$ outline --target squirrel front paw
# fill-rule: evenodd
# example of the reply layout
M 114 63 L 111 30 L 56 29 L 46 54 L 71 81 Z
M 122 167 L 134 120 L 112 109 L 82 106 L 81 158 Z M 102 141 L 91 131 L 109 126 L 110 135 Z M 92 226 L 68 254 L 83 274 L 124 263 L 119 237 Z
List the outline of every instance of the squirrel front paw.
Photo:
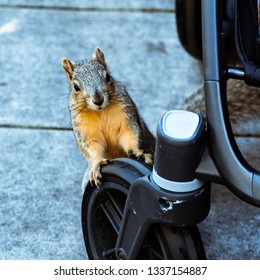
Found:
M 145 163 L 147 163 L 149 165 L 153 165 L 153 156 L 151 154 L 145 153 L 144 152 L 143 156 Z
M 129 157 L 132 158 L 139 160 L 141 159 L 145 161 L 144 162 L 150 165 L 154 164 L 153 163 L 153 156 L 151 154 L 145 153 L 144 154 L 143 150 L 136 150 L 138 151 L 129 150 L 128 153 Z
M 97 161 L 93 164 L 90 172 L 90 184 L 95 187 L 99 188 L 101 186 L 102 182 L 101 183 L 102 176 L 100 170 L 101 172 L 101 167 L 105 165 L 109 164 L 110 161 L 106 159 L 102 159 L 102 160 Z

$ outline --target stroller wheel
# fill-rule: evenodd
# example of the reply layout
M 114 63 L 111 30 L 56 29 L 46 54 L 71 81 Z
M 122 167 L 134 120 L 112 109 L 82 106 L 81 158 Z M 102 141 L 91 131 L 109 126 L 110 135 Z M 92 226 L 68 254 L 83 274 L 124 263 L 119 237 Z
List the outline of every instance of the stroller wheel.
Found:
M 176 0 L 176 21 L 178 34 L 182 45 L 187 52 L 194 57 L 198 59 L 202 59 L 202 45 L 201 22 L 201 0 Z
M 176 20 L 177 30 L 179 37 L 181 43 L 184 48 L 189 54 L 198 59 L 202 59 L 202 33 L 201 10 L 201 0 L 176 0 Z M 224 11 L 223 18 L 223 30 L 224 42 L 228 53 L 235 52 L 235 42 L 233 41 L 234 35 L 234 1 L 230 0 L 225 0 L 223 6 Z M 233 59 L 237 60 L 236 54 L 232 54 L 235 56 Z
M 145 167 L 140 163 L 133 161 L 133 166 L 130 159 L 128 163 L 118 160 L 111 165 L 104 166 L 102 169 L 103 182 L 100 189 L 93 187 L 89 184 L 87 184 L 83 199 L 82 208 L 82 221 L 83 233 L 87 252 L 90 259 L 101 259 L 105 260 L 116 259 L 115 248 L 118 235 L 129 188 L 132 182 L 138 178 L 144 175 L 142 171 L 146 170 L 150 172 L 148 168 Z M 137 259 L 204 259 L 206 258 L 202 241 L 198 230 L 196 226 L 192 227 L 173 228 L 157 224 L 155 224 L 150 227 L 138 256 Z

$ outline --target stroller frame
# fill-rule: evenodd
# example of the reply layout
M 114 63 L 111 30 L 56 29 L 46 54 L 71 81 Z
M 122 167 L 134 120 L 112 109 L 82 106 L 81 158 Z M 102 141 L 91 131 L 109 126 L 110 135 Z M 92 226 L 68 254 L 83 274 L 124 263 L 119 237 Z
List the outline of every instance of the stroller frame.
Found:
M 211 154 L 217 169 L 226 186 L 240 198 L 249 203 L 256 206 L 260 206 L 260 173 L 253 168 L 246 162 L 238 148 L 234 138 L 229 120 L 226 96 L 226 82 L 229 77 L 242 79 L 244 75 L 243 69 L 239 69 L 228 67 L 223 62 L 224 53 L 221 24 L 221 20 L 219 19 L 218 12 L 221 8 L 218 0 L 212 1 L 203 1 L 202 10 L 202 24 L 203 52 L 205 96 L 208 127 L 209 145 Z

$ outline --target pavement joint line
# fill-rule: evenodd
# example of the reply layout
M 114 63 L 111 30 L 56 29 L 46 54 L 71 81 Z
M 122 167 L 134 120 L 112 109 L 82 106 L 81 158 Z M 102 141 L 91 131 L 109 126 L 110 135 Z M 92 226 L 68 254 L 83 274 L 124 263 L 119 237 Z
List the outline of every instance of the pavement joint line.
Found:
M 40 130 L 47 130 L 64 131 L 72 131 L 72 128 L 68 127 L 64 127 L 48 126 L 41 126 L 23 125 L 19 125 L 3 124 L 5 125 L 0 125 L 0 129 L 4 129 L 8 128 L 13 129 L 23 129 Z
M 45 10 L 64 11 L 68 11 L 89 12 L 125 12 L 138 13 L 136 12 L 143 13 L 175 13 L 175 9 L 168 9 L 148 8 L 97 8 L 93 7 L 87 8 L 80 7 L 52 6 L 36 5 L 38 6 L 30 5 L 16 5 L 0 4 L 0 8 L 24 9 Z
M 0 124 L 0 129 L 4 129 L 8 128 L 13 129 L 22 129 L 41 130 L 48 130 L 65 131 L 72 131 L 74 130 L 70 127 L 66 127 L 48 126 L 42 126 L 24 125 L 5 124 Z M 237 138 L 260 138 L 260 134 L 234 134 L 234 137 Z
M 238 134 L 234 134 L 234 137 L 245 138 L 260 138 L 260 134 L 240 134 L 242 135 Z

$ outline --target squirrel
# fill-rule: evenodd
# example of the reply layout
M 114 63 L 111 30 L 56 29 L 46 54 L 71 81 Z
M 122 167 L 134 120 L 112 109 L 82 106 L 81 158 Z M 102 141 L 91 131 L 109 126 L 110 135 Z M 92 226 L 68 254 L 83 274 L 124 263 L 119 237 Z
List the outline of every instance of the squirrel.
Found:
M 67 58 L 62 58 L 62 65 L 67 75 L 71 88 L 69 103 L 71 118 L 71 122 L 77 144 L 89 164 L 88 179 L 92 186 L 100 187 L 102 176 L 100 170 L 102 166 L 110 163 L 110 160 L 120 157 L 127 157 L 145 160 L 147 164 L 152 165 L 155 145 L 155 139 L 154 137 L 141 117 L 135 104 L 127 91 L 126 87 L 112 76 L 108 68 L 103 52 L 97 47 L 91 59 L 75 62 L 71 61 Z

